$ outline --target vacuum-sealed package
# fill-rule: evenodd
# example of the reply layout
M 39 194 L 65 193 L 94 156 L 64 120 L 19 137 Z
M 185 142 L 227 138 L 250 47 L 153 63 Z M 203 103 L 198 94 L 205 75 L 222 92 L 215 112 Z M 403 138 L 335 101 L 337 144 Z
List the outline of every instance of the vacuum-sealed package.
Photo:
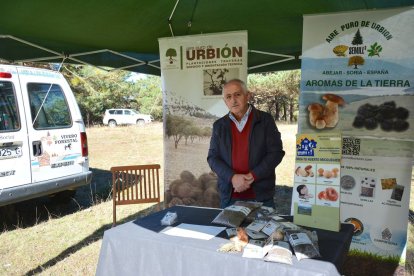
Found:
M 260 207 L 263 203 L 256 202 L 252 202 L 236 201 L 236 203 L 222 210 L 214 219 L 212 223 L 223 225 L 230 227 L 238 227 L 252 211 Z
M 275 240 L 271 237 L 269 237 L 269 238 L 266 242 L 265 246 L 263 248 L 264 257 L 263 258 L 264 261 L 275 262 L 283 263 L 292 265 L 292 257 L 293 255 L 288 242 Z
M 320 256 L 317 237 L 316 233 L 311 233 L 313 232 L 303 229 L 299 230 L 286 230 L 287 235 L 290 243 L 298 260 L 309 258 L 316 258 Z

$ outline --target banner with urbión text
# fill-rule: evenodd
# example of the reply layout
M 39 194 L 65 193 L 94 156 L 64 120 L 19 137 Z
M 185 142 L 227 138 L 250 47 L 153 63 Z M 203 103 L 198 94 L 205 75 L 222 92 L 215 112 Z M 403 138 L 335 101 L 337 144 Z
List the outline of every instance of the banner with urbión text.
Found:
M 162 86 L 164 101 L 164 174 L 165 200 L 166 206 L 185 205 L 219 207 L 219 197 L 217 189 L 217 177 L 210 169 L 207 162 L 207 157 L 213 122 L 226 114 L 228 110 L 224 103 L 222 95 L 222 86 L 226 81 L 236 78 L 246 81 L 247 77 L 247 31 L 242 31 L 232 32 L 164 38 L 159 39 Z

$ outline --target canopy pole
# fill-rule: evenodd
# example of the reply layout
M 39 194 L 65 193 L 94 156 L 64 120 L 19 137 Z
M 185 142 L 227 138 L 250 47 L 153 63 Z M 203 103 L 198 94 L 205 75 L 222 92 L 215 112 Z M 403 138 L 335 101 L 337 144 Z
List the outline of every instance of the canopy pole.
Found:
M 50 92 L 53 85 L 53 83 L 51 83 L 45 96 L 40 106 L 34 119 L 33 120 L 32 125 L 33 127 L 39 115 Z M 67 57 L 66 55 L 63 55 L 62 61 L 59 65 L 57 72 L 61 72 L 60 71 Z
M 295 56 L 289 55 L 279 54 L 268 52 L 253 50 L 248 50 L 248 52 L 260 54 L 275 56 L 279 57 L 283 57 L 285 59 L 282 59 L 275 61 L 267 63 L 254 66 L 248 67 L 248 70 L 254 69 L 258 68 L 263 67 L 274 64 L 279 63 L 286 62 L 295 59 Z
M 174 35 L 172 25 L 172 18 L 178 4 L 180 0 L 177 0 L 171 13 L 168 19 L 168 23 L 171 33 L 172 37 L 174 37 Z

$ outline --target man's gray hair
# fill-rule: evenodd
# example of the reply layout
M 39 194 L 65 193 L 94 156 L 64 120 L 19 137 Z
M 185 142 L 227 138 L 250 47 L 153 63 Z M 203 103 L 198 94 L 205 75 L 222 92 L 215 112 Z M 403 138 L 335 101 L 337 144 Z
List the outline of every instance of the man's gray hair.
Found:
M 241 87 L 244 94 L 247 94 L 248 92 L 248 90 L 245 82 L 239 79 L 235 78 L 236 79 L 232 79 L 228 81 L 223 85 L 222 90 L 222 94 L 224 94 L 224 89 L 227 84 L 232 83 L 238 83 Z

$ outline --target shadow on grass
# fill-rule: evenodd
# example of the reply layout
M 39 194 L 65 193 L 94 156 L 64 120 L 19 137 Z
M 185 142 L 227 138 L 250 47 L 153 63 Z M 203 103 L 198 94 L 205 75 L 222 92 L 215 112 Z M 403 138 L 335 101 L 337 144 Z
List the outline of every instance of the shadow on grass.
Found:
M 92 174 L 92 182 L 88 185 L 82 186 L 76 189 L 76 194 L 62 193 L 51 196 L 45 196 L 24 201 L 0 207 L 0 226 L 1 230 L 14 230 L 14 229 L 30 227 L 53 218 L 61 217 L 78 212 L 80 210 L 88 208 L 100 202 L 111 199 L 111 186 L 112 176 L 110 171 L 91 168 Z
M 85 238 L 72 246 L 68 248 L 55 257 L 31 270 L 25 273 L 25 275 L 34 275 L 42 272 L 50 267 L 52 267 L 58 263 L 76 252 L 80 250 L 84 247 L 89 245 L 91 243 L 99 240 L 103 238 L 104 231 L 109 230 L 112 226 L 112 222 L 101 227 Z M 118 225 L 128 222 L 132 220 L 146 216 L 163 208 L 165 202 L 161 202 L 150 207 L 146 209 L 142 210 L 123 219 L 116 221 Z

